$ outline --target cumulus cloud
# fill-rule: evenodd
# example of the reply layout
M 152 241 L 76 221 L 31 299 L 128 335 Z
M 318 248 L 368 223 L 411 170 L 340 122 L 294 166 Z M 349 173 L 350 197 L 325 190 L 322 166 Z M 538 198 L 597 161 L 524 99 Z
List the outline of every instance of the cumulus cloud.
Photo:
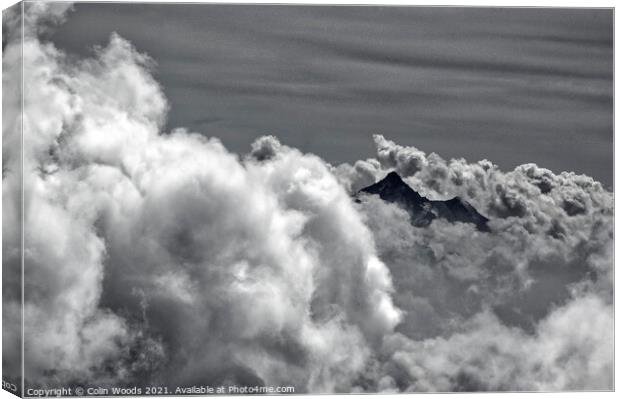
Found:
M 436 220 L 427 228 L 414 228 L 409 222 L 405 211 L 374 196 L 361 196 L 358 206 L 374 236 L 381 259 L 389 266 L 395 285 L 394 301 L 406 314 L 386 350 L 391 359 L 383 365 L 384 376 L 377 374 L 374 379 L 389 382 L 386 389 L 445 391 L 456 390 L 524 390 L 607 389 L 611 388 L 613 328 L 612 307 L 613 195 L 590 177 L 567 172 L 557 174 L 532 164 L 523 165 L 505 173 L 487 160 L 469 164 L 465 159 L 445 160 L 436 154 L 422 155 L 418 149 L 399 146 L 381 137 L 376 137 L 378 156 L 376 160 L 369 160 L 375 180 L 381 179 L 391 170 L 400 171 L 413 188 L 433 199 L 464 198 L 490 219 L 490 233 L 479 232 L 471 225 Z M 334 172 L 352 193 L 357 181 L 368 179 L 368 170 L 356 166 L 340 165 Z M 587 325 L 598 325 L 600 329 L 588 329 Z M 549 342 L 556 342 L 553 350 L 548 348 Z M 402 164 L 411 159 L 412 167 Z
M 279 151 L 281 147 L 281 144 L 277 138 L 271 135 L 267 136 L 263 136 L 259 138 L 252 143 L 250 155 L 260 161 L 264 160 L 268 160 L 274 157 Z
M 578 299 L 552 313 L 549 317 L 542 320 L 535 333 L 530 335 L 517 328 L 506 327 L 492 312 L 484 311 L 469 319 L 447 337 L 438 337 L 420 341 L 412 341 L 398 334 L 389 338 L 384 349 L 391 359 L 383 365 L 386 372 L 396 377 L 391 382 L 399 388 L 410 391 L 493 391 L 514 390 L 541 391 L 610 389 L 613 385 L 613 352 L 610 345 L 613 340 L 613 312 L 610 304 L 603 303 L 599 298 L 589 296 Z
M 89 59 L 75 60 L 45 41 L 40 25 L 63 20 L 64 12 L 38 2 L 28 11 L 23 56 L 26 74 L 24 123 L 25 247 L 25 355 L 27 382 L 30 386 L 57 386 L 68 382 L 104 386 L 129 384 L 188 385 L 197 384 L 294 385 L 298 392 L 513 389 L 610 389 L 612 364 L 612 195 L 591 178 L 564 172 L 559 174 L 528 164 L 504 173 L 489 161 L 448 160 L 374 136 L 378 158 L 332 167 L 316 156 L 288 147 L 272 136 L 258 138 L 246 156 L 230 153 L 219 140 L 181 128 L 162 132 L 169 104 L 151 72 L 155 62 L 116 34 Z M 460 195 L 490 219 L 490 232 L 479 232 L 471 225 L 436 220 L 427 228 L 412 227 L 402 209 L 369 195 L 356 204 L 351 195 L 395 169 L 415 189 L 435 200 Z M 3 270 L 5 282 L 19 281 L 19 157 L 15 155 L 22 120 L 17 102 L 3 104 L 16 115 L 3 124 Z M 20 41 L 8 41 L 2 61 L 8 89 L 19 95 Z M 19 318 L 19 300 L 5 295 L 5 327 Z M 8 354 L 9 363 L 18 364 L 18 352 Z
M 299 391 L 347 391 L 372 351 L 399 321 L 400 311 L 392 305 L 390 273 L 376 254 L 373 238 L 344 190 L 322 160 L 279 144 L 272 136 L 256 141 L 251 156 L 243 159 L 227 151 L 219 141 L 180 129 L 165 134 L 160 131 L 168 107 L 160 87 L 149 74 L 154 62 L 113 33 L 107 46 L 95 49 L 94 57 L 76 62 L 35 35 L 27 36 L 24 46 L 26 105 L 24 116 L 25 158 L 26 370 L 30 384 L 45 385 L 70 381 L 93 381 L 103 385 L 144 379 L 169 384 L 235 383 L 296 386 Z M 4 129 L 7 144 L 19 131 Z

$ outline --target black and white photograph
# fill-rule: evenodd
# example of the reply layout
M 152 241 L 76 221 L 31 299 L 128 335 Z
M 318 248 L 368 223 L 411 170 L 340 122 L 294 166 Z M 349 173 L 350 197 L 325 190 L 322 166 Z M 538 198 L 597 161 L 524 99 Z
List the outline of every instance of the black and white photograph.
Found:
M 613 7 L 424 6 L 401 4 L 287 4 L 22 1 L 2 10 L 2 388 L 21 397 L 58 397 L 373 394 L 489 392 L 606 392 L 614 390 L 614 13 Z

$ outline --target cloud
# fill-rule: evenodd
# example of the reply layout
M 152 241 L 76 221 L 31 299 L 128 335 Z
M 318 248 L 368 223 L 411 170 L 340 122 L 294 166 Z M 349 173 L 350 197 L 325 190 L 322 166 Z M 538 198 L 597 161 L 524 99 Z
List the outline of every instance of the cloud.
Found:
M 394 168 L 405 176 L 412 187 L 433 199 L 446 199 L 458 195 L 475 205 L 478 210 L 490 218 L 491 233 L 478 232 L 472 225 L 435 220 L 427 229 L 411 226 L 405 211 L 374 196 L 362 196 L 358 206 L 373 234 L 381 259 L 389 266 L 395 286 L 394 303 L 404 311 L 404 317 L 381 354 L 392 358 L 383 364 L 383 375 L 375 371 L 371 380 L 384 381 L 373 389 L 428 391 L 475 390 L 519 390 L 610 389 L 612 378 L 612 307 L 613 195 L 590 177 L 564 172 L 557 174 L 532 164 L 523 165 L 505 173 L 488 161 L 469 163 L 462 159 L 446 161 L 436 154 L 425 155 L 416 149 L 400 146 L 377 136 L 378 160 L 367 160 L 377 181 Z M 345 187 L 354 187 L 357 181 L 367 179 L 367 170 L 356 166 L 340 166 L 334 170 Z M 606 332 L 599 334 L 587 325 L 597 325 Z
M 388 167 L 393 168 L 400 174 L 404 176 L 409 176 L 414 174 L 424 168 L 427 162 L 425 153 L 413 147 L 403 147 L 392 142 L 379 135 L 373 136 L 377 150 L 377 156 L 382 165 Z
M 29 11 L 23 61 L 25 65 L 24 154 L 26 374 L 30 386 L 58 386 L 69 382 L 103 386 L 153 384 L 174 386 L 199 384 L 294 385 L 298 392 L 506 389 L 611 389 L 612 293 L 613 195 L 589 177 L 524 165 L 505 173 L 489 161 L 449 160 L 375 136 L 377 158 L 333 167 L 318 157 L 287 146 L 273 136 L 259 137 L 245 156 L 229 152 L 220 141 L 182 128 L 163 133 L 169 105 L 152 73 L 155 63 L 116 33 L 88 59 L 75 59 L 44 40 L 39 25 L 64 19 L 42 3 Z M 416 190 L 434 199 L 460 195 L 491 219 L 489 233 L 480 232 L 470 225 L 436 220 L 427 228 L 411 227 L 403 210 L 369 195 L 357 204 L 350 195 L 392 170 L 397 170 Z M 3 126 L 3 272 L 6 283 L 19 281 L 19 159 L 13 152 L 19 140 L 21 122 L 18 101 L 7 105 L 13 116 Z M 19 82 L 20 42 L 9 41 L 2 60 L 7 82 Z M 19 296 L 6 285 L 4 324 L 18 326 Z M 10 351 L 7 364 L 17 365 L 19 353 Z M 16 327 L 6 330 L 5 340 L 19 335 Z M 8 84 L 8 90 L 19 94 L 19 86 Z
M 385 350 L 392 358 L 382 366 L 387 372 L 398 377 L 391 379 L 398 388 L 410 391 L 486 391 L 523 390 L 534 391 L 593 390 L 610 389 L 613 385 L 613 353 L 610 349 L 613 341 L 613 312 L 610 305 L 595 297 L 587 296 L 571 302 L 568 306 L 558 309 L 541 322 L 535 333 L 530 336 L 519 329 L 506 327 L 492 312 L 485 311 L 468 320 L 456 331 L 447 337 L 439 337 L 421 341 L 412 341 L 400 335 L 396 335 L 387 340 Z
M 34 34 L 25 41 L 26 101 L 24 125 L 28 145 L 24 148 L 25 168 L 26 360 L 27 379 L 33 385 L 49 385 L 72 381 L 110 385 L 140 381 L 160 381 L 171 385 L 211 383 L 293 385 L 300 391 L 347 391 L 371 352 L 399 321 L 400 313 L 391 303 L 391 278 L 385 265 L 377 258 L 373 238 L 347 194 L 321 159 L 279 144 L 274 138 L 264 137 L 254 145 L 253 156 L 242 159 L 226 150 L 220 142 L 180 128 L 165 134 L 161 130 L 168 106 L 160 87 L 151 76 L 152 61 L 114 33 L 106 47 L 96 49 L 93 58 L 74 61 L 48 43 L 39 41 Z M 6 143 L 19 132 L 5 128 Z
M 259 161 L 271 159 L 280 151 L 281 145 L 279 141 L 276 137 L 270 135 L 268 136 L 263 136 L 257 139 L 252 145 L 251 155 Z

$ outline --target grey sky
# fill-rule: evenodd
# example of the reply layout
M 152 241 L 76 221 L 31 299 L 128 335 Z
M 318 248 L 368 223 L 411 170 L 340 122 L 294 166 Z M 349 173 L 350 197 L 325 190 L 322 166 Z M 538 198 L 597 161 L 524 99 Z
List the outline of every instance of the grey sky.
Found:
M 411 7 L 338 7 L 103 3 L 77 4 L 66 22 L 50 36 L 59 47 L 80 54 L 89 52 L 94 44 L 105 45 L 111 32 L 117 32 L 157 61 L 156 75 L 172 105 L 167 128 L 183 126 L 205 134 L 220 137 L 230 150 L 245 153 L 258 135 L 275 134 L 283 143 L 314 153 L 335 164 L 375 156 L 371 135 L 377 132 L 402 145 L 413 145 L 426 152 L 435 151 L 444 157 L 464 157 L 470 161 L 486 158 L 506 169 L 531 161 L 557 172 L 568 170 L 591 175 L 611 188 L 613 171 L 613 15 L 612 10 L 431 8 Z

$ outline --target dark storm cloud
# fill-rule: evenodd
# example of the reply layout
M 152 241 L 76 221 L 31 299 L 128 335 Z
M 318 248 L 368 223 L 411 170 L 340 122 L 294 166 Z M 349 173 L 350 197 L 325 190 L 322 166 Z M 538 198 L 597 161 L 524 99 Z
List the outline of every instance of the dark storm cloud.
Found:
M 349 7 L 78 4 L 70 19 L 52 37 L 59 47 L 78 53 L 88 52 L 91 45 L 105 43 L 110 31 L 116 31 L 153 57 L 158 64 L 156 75 L 164 87 L 172 105 L 168 126 L 184 126 L 201 133 L 220 137 L 234 151 L 245 151 L 257 135 L 276 134 L 283 142 L 317 154 L 335 164 L 366 158 L 373 153 L 368 137 L 379 132 L 399 142 L 452 157 L 461 156 L 473 161 L 489 157 L 506 169 L 531 161 L 555 171 L 573 171 L 589 174 L 608 186 L 612 186 L 612 11 L 600 9 L 500 9 L 389 7 Z

